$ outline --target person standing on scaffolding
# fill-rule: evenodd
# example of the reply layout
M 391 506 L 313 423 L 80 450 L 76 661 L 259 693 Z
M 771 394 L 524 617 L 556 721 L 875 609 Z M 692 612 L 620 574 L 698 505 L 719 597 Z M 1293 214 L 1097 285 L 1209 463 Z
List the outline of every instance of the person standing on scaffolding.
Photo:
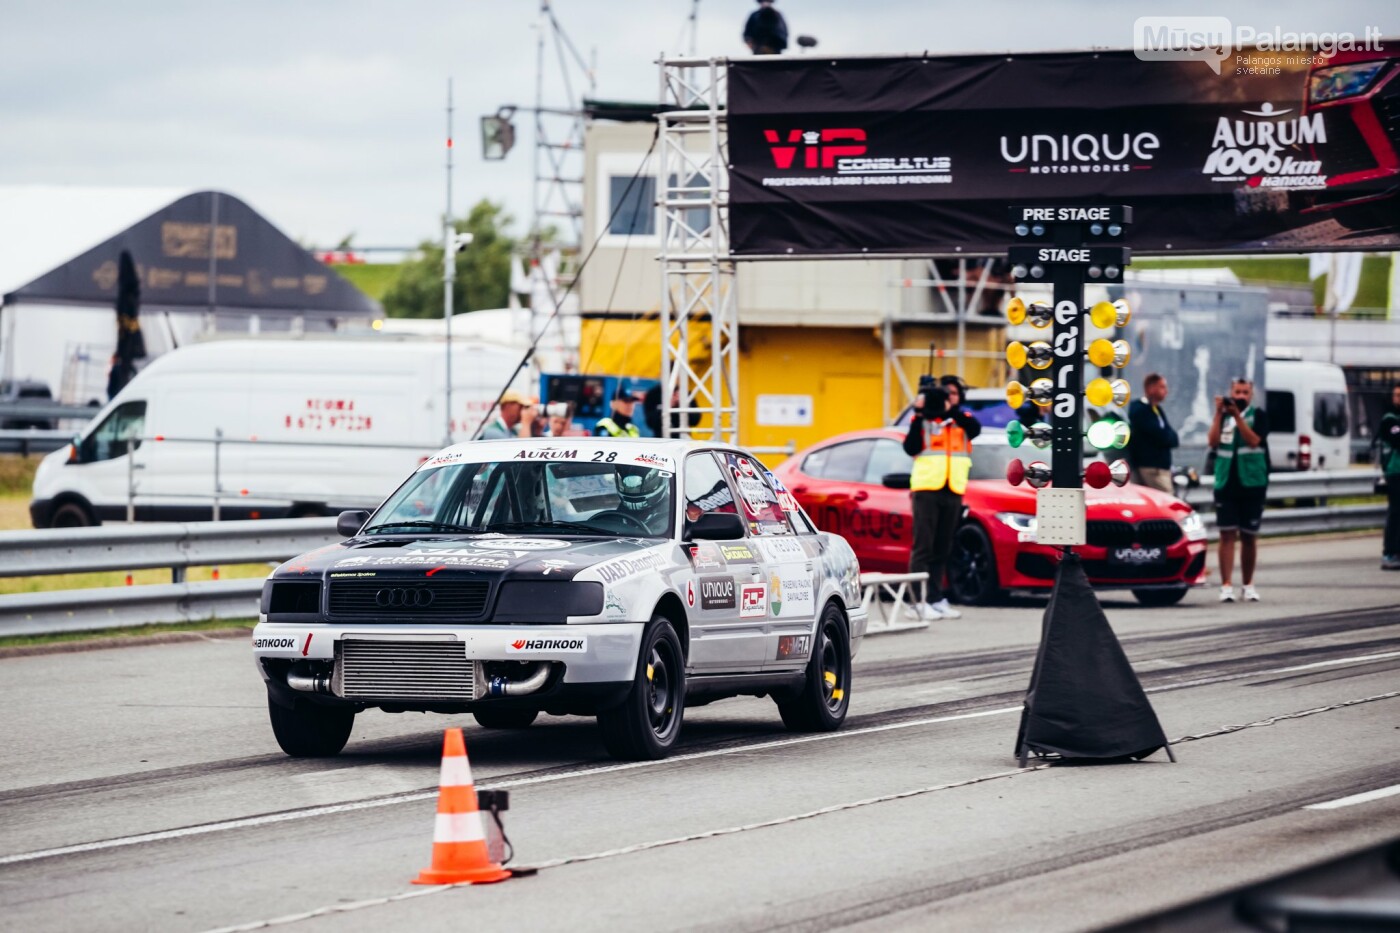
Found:
M 788 46 L 788 30 L 784 17 L 773 6 L 773 0 L 758 0 L 759 8 L 748 17 L 743 34 L 743 38 L 748 48 L 756 55 L 768 55 L 781 54 Z

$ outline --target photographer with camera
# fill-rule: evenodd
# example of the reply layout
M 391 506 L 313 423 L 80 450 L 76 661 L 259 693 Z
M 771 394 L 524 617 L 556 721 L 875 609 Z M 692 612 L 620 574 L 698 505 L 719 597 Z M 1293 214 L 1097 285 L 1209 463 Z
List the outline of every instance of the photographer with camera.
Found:
M 971 467 L 971 441 L 981 432 L 980 422 L 961 407 L 967 385 L 957 376 L 946 375 L 937 381 L 931 376 L 922 376 L 903 448 L 914 460 L 911 476 L 913 538 L 909 572 L 928 572 L 924 603 L 918 607 L 919 618 L 926 621 L 961 618 L 961 613 L 951 607 L 942 590 L 944 570 L 962 514 L 962 501 Z
M 1219 532 L 1218 559 L 1221 581 L 1220 602 L 1234 602 L 1236 598 L 1232 583 L 1235 540 L 1239 537 L 1244 600 L 1259 601 L 1260 597 L 1253 584 L 1257 555 L 1257 540 L 1264 507 L 1270 467 L 1265 439 L 1269 430 L 1266 411 L 1252 406 L 1253 382 L 1243 376 L 1232 380 L 1229 396 L 1215 396 L 1215 411 L 1206 441 L 1215 455 L 1214 476 L 1214 498 L 1217 528 Z

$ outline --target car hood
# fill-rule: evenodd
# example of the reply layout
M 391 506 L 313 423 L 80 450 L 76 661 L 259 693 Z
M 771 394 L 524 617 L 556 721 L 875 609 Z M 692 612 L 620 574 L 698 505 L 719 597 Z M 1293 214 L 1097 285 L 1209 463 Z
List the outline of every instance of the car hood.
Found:
M 588 568 L 631 557 L 669 543 L 668 539 L 601 536 L 574 536 L 564 537 L 487 534 L 413 539 L 354 538 L 309 552 L 280 565 L 271 576 L 275 579 L 297 579 L 345 576 L 369 576 L 399 578 L 431 577 L 435 579 L 488 576 L 515 579 L 569 580 Z

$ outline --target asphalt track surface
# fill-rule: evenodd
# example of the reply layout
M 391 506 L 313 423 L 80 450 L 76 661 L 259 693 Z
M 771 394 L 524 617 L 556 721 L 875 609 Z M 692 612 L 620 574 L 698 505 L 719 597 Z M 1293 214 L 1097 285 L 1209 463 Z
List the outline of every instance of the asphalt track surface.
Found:
M 1214 586 L 1193 592 L 1180 607 L 1147 610 L 1111 593 L 1102 602 L 1178 754 L 1132 764 L 1017 768 L 1012 747 L 1044 602 L 970 610 L 962 620 L 867 640 L 857 661 L 851 715 L 843 732 L 815 737 L 786 734 L 769 700 L 729 700 L 687 711 L 682 749 L 667 762 L 621 765 L 605 758 L 591 720 L 543 718 L 527 731 L 486 732 L 464 716 L 362 714 L 345 754 L 326 761 L 291 761 L 276 749 L 245 640 L 218 640 L 0 660 L 6 755 L 0 766 L 0 927 L 17 930 L 414 929 L 754 929 L 1067 930 L 1101 928 L 1400 836 L 1400 792 L 1345 799 L 1400 784 L 1400 574 L 1379 571 L 1375 536 L 1268 543 L 1261 549 L 1260 604 L 1218 605 Z M 464 725 L 477 786 L 512 789 L 506 824 L 520 865 L 544 866 L 538 875 L 484 887 L 418 888 L 408 883 L 429 861 L 442 727 Z

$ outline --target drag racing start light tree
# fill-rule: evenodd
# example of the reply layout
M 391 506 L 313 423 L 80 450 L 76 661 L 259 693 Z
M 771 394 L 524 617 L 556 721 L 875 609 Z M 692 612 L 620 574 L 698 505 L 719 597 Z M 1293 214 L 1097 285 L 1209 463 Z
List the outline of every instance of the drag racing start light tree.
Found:
M 1125 225 L 1131 222 L 1130 206 L 1083 206 L 1079 207 L 1017 207 L 1012 210 L 1018 244 L 1009 250 L 1013 280 L 1053 285 L 1053 305 L 1014 297 L 1007 306 L 1007 318 L 1013 326 L 1025 323 L 1048 333 L 1049 340 L 1012 341 L 1005 354 L 1013 370 L 1033 370 L 1028 386 L 1017 380 L 1007 386 L 1007 401 L 1020 413 L 1029 400 L 1039 416 L 1029 425 L 1014 421 L 1007 431 L 1010 444 L 1018 448 L 1027 440 L 1038 449 L 1050 448 L 1050 460 L 1011 461 L 1006 478 L 1015 485 L 1023 481 L 1037 489 L 1037 541 L 1067 546 L 1085 544 L 1085 484 L 1101 488 L 1111 483 L 1126 484 L 1129 470 L 1122 460 L 1110 464 L 1099 460 L 1083 466 L 1084 400 L 1098 407 L 1126 405 L 1131 393 L 1127 382 L 1116 375 L 1129 361 L 1132 352 L 1126 340 L 1096 339 L 1087 346 L 1088 318 L 1100 329 L 1125 327 L 1132 313 L 1124 300 L 1099 302 L 1086 311 L 1081 305 L 1085 283 L 1119 284 L 1131 254 L 1122 244 Z M 1089 443 L 1101 450 L 1121 449 L 1128 441 L 1128 424 L 1115 416 L 1096 421 L 1088 433 Z M 1113 378 L 1095 377 L 1085 385 L 1085 374 L 1090 365 L 1113 373 Z
M 1031 373 L 1007 384 L 1007 400 L 1019 416 L 1007 428 L 1009 444 L 1050 450 L 1050 460 L 1010 461 L 1006 477 L 1014 486 L 1024 482 L 1037 489 L 1036 541 L 1063 547 L 1016 740 L 1016 755 L 1023 767 L 1031 755 L 1100 760 L 1138 760 L 1162 748 L 1175 760 L 1158 720 L 1098 602 L 1074 546 L 1087 543 L 1085 486 L 1126 485 L 1130 472 L 1124 460 L 1083 462 L 1085 401 L 1099 409 L 1127 405 L 1131 392 L 1121 373 L 1131 359 L 1131 346 L 1123 339 L 1088 339 L 1089 327 L 1116 332 L 1128 324 L 1132 312 L 1124 300 L 1102 301 L 1085 310 L 1082 305 L 1085 284 L 1120 284 L 1131 253 L 1122 243 L 1125 226 L 1133 220 L 1130 206 L 1012 207 L 1016 244 L 1008 250 L 1014 280 L 1052 285 L 1052 304 L 1013 297 L 1006 313 L 1012 326 L 1027 323 L 1050 338 L 1010 342 L 1005 354 L 1013 370 Z M 1088 442 L 1100 451 L 1121 450 L 1130 438 L 1129 424 L 1118 414 L 1102 414 L 1087 430 Z M 1028 402 L 1035 415 L 1025 424 Z M 1085 384 L 1090 367 L 1098 372 Z

